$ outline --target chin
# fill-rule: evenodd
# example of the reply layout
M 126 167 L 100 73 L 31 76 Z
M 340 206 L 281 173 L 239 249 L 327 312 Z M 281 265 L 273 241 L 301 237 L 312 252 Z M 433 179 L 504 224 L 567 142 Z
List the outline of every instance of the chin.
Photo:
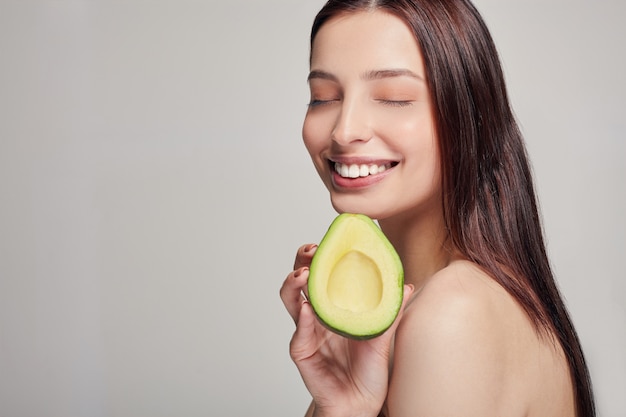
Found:
M 346 196 L 344 195 L 336 197 L 331 195 L 331 202 L 334 209 L 337 213 L 349 213 L 362 214 L 376 220 L 388 218 L 393 215 L 393 207 L 384 207 L 381 205 L 373 204 L 371 198 L 355 196 Z

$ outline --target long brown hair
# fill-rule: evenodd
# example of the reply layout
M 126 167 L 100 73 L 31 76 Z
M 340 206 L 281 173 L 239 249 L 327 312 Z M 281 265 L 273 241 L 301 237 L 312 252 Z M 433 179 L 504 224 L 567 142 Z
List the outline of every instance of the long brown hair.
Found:
M 511 109 L 496 48 L 482 17 L 469 0 L 330 0 L 315 17 L 311 33 L 311 49 L 319 28 L 328 20 L 339 14 L 356 11 L 380 9 L 398 16 L 412 29 L 424 59 L 428 84 L 434 109 L 441 156 L 444 215 L 451 242 L 463 255 L 483 268 L 519 302 L 541 335 L 557 338 L 567 357 L 575 389 L 578 417 L 595 417 L 595 408 L 590 377 L 578 337 L 555 282 L 546 252 L 530 167 L 523 139 Z

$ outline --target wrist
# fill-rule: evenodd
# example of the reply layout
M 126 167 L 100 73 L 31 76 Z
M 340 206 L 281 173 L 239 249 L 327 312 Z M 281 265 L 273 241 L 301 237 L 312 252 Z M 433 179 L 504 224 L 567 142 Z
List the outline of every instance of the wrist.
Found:
M 314 404 L 313 409 L 312 417 L 378 417 L 380 412 L 372 412 L 349 410 L 344 411 L 336 409 L 331 410 L 327 410 Z

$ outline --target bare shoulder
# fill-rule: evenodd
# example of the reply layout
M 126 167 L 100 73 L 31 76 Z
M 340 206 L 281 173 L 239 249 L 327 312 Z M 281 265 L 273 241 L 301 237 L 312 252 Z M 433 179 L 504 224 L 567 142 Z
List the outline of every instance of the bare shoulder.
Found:
M 498 379 L 497 371 L 508 352 L 509 347 L 519 344 L 532 328 L 529 321 L 521 308 L 505 290 L 479 267 L 468 261 L 456 261 L 433 276 L 415 295 L 406 310 L 397 334 L 398 351 L 402 352 L 403 346 L 411 346 L 415 349 L 420 349 L 420 355 L 432 355 L 429 360 L 439 359 L 450 364 L 452 359 L 469 360 L 484 371 L 491 370 L 490 376 L 494 379 Z
M 444 317 L 454 315 L 460 311 L 456 309 L 463 309 L 466 314 L 468 309 L 474 310 L 474 313 L 486 313 L 485 308 L 492 307 L 492 303 L 506 298 L 506 291 L 490 277 L 478 266 L 468 261 L 455 261 L 431 277 L 416 293 L 409 310 L 422 310 L 423 312 L 440 314 Z M 423 315 L 415 315 L 421 317 Z
M 476 265 L 466 261 L 456 261 L 436 274 L 417 292 L 406 309 L 396 335 L 393 367 L 388 402 L 391 416 L 419 415 L 510 416 L 533 415 L 532 409 L 537 408 L 546 415 L 561 415 L 541 407 L 542 396 L 567 394 L 563 376 L 566 372 L 562 358 L 554 346 L 547 346 L 538 336 L 523 309 L 498 283 Z M 537 387 L 548 382 L 553 387 Z
M 516 321 L 520 324 L 530 324 L 520 307 L 500 285 L 475 264 L 467 261 L 455 261 L 429 279 L 422 288 L 418 290 L 407 309 L 402 325 L 402 331 L 407 333 L 407 336 L 419 334 L 422 340 L 425 332 L 438 335 L 433 341 L 441 340 L 446 337 L 465 338 L 465 342 L 479 341 L 483 344 L 491 342 L 499 345 L 503 331 L 508 332 L 509 325 Z

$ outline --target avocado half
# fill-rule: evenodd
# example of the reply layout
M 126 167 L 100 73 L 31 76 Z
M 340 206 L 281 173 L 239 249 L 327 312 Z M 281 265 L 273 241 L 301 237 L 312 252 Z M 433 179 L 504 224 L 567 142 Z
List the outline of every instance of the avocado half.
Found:
M 354 339 L 369 339 L 379 335 L 389 328 L 396 318 L 402 303 L 404 286 L 404 274 L 401 261 L 396 251 L 377 224 L 370 218 L 361 214 L 343 213 L 336 217 L 321 241 L 312 260 L 308 281 L 308 294 L 310 303 L 316 315 L 325 326 L 335 332 Z

